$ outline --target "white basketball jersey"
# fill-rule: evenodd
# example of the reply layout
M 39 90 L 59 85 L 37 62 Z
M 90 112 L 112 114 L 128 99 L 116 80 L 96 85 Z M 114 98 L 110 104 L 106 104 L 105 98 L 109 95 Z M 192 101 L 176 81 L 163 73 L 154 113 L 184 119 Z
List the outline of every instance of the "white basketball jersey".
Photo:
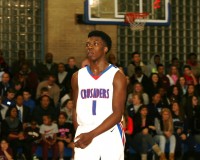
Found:
M 78 71 L 78 96 L 76 109 L 77 115 L 77 120 L 78 124 L 83 126 L 86 125 L 90 125 L 95 127 L 102 123 L 107 117 L 113 113 L 112 107 L 113 93 L 113 80 L 116 73 L 119 69 L 113 65 L 109 65 L 99 76 L 94 76 L 92 72 L 91 71 L 89 66 L 87 66 L 83 68 Z

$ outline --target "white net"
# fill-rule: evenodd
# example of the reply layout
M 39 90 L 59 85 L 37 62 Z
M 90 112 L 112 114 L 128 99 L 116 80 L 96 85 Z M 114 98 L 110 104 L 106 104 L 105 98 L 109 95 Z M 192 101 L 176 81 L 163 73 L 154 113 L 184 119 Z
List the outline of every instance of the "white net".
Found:
M 131 30 L 134 31 L 143 31 L 145 26 L 148 15 L 148 13 L 127 13 L 125 16 L 125 22 L 129 23 L 130 25 Z

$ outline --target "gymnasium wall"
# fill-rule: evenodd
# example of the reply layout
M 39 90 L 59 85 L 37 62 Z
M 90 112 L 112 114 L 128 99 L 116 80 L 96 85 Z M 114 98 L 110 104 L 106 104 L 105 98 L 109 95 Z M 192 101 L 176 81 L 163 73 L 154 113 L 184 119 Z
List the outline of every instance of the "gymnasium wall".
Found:
M 80 66 L 81 62 L 86 56 L 85 47 L 85 42 L 87 38 L 87 34 L 92 30 L 96 29 L 98 30 L 102 30 L 106 32 L 112 37 L 113 43 L 112 50 L 109 52 L 115 54 L 117 53 L 116 43 L 117 45 L 117 27 L 113 25 L 94 25 L 76 24 L 75 14 L 83 14 L 84 5 L 83 7 L 84 0 L 48 0 L 45 4 L 45 52 L 50 52 L 54 54 L 54 62 L 63 62 L 65 63 L 68 57 L 73 56 L 76 58 L 78 66 Z

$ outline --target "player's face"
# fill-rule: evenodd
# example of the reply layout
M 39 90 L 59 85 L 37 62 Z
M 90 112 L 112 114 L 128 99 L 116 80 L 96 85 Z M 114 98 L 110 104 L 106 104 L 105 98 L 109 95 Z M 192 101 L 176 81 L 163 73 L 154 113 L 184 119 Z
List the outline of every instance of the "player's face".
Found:
M 106 46 L 104 41 L 99 37 L 92 37 L 88 38 L 88 39 L 86 43 L 86 46 L 87 56 L 90 60 L 95 61 L 102 58 L 105 58 L 105 55 L 108 49 Z

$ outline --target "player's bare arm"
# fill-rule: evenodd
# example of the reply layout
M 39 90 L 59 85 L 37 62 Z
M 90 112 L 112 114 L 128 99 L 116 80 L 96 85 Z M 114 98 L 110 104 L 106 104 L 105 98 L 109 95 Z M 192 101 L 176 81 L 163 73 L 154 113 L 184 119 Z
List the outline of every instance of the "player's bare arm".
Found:
M 72 116 L 73 120 L 73 124 L 75 129 L 76 130 L 78 126 L 77 119 L 76 108 L 76 104 L 78 96 L 78 72 L 77 72 L 73 74 L 71 81 L 72 88 L 73 92 L 72 91 L 73 101 L 74 106 L 73 109 L 73 116 L 72 114 L 73 118 Z
M 75 142 L 76 147 L 83 148 L 87 147 L 92 141 L 95 137 L 110 129 L 111 128 L 121 121 L 122 116 L 124 111 L 124 107 L 126 98 L 126 79 L 124 75 L 119 71 L 118 71 L 115 76 L 114 78 L 113 85 L 113 102 L 112 106 L 113 112 L 109 117 L 102 122 L 103 123 L 93 130 L 87 133 L 83 133 L 76 137 L 75 139 L 77 139 L 76 144 Z

